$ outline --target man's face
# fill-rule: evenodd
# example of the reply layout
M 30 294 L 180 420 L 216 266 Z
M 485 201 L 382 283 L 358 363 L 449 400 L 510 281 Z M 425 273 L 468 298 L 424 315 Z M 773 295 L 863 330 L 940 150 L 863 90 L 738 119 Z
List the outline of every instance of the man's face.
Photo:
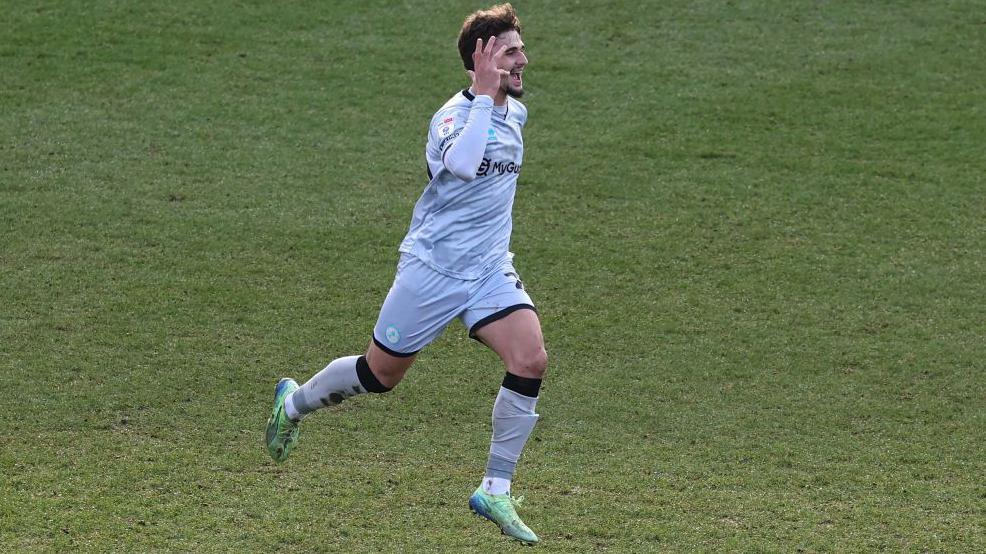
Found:
M 507 46 L 499 62 L 498 67 L 511 73 L 501 78 L 501 89 L 511 96 L 518 98 L 523 95 L 523 84 L 522 73 L 528 62 L 524 44 L 518 32 L 514 30 L 508 30 L 497 36 L 496 47 Z

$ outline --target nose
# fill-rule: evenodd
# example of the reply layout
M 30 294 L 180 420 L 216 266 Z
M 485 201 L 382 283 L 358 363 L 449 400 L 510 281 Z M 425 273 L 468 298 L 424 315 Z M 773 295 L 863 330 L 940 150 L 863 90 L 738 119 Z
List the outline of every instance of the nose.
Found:
M 528 59 L 525 52 L 521 51 L 519 60 L 522 67 L 527 65 L 528 63 Z

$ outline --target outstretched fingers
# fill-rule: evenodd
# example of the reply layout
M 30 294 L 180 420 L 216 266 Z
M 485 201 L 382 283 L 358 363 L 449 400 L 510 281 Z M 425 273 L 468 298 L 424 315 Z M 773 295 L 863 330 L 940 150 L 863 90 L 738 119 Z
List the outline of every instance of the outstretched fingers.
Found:
M 476 47 L 473 54 L 473 60 L 476 64 L 481 61 L 487 61 L 492 62 L 495 67 L 500 59 L 503 55 L 508 45 L 502 45 L 497 49 L 496 44 L 497 40 L 495 36 L 491 36 L 488 41 L 484 42 L 481 38 L 477 38 Z
M 474 68 L 467 71 L 477 93 L 494 95 L 500 84 L 500 79 L 510 72 L 499 68 L 499 63 L 506 50 L 506 45 L 497 46 L 497 40 L 495 36 L 491 36 L 485 43 L 482 38 L 477 38 L 476 47 L 472 55 Z
M 488 54 L 492 53 L 496 42 L 496 36 L 491 36 L 487 42 L 485 47 L 483 50 L 483 54 Z

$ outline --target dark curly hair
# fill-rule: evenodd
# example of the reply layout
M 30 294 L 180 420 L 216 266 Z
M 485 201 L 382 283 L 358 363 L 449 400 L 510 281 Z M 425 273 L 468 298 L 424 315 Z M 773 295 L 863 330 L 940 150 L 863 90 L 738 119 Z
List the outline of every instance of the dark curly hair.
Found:
M 521 26 L 515 10 L 510 3 L 504 3 L 485 10 L 476 11 L 468 16 L 464 22 L 458 38 L 458 47 L 465 69 L 474 70 L 472 55 L 475 50 L 477 39 L 482 38 L 485 44 L 489 38 L 510 30 L 521 32 Z

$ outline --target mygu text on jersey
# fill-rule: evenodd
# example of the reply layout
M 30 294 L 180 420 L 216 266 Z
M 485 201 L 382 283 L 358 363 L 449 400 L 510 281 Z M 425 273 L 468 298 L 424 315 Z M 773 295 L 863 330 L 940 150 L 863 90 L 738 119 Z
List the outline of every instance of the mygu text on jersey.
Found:
M 476 177 L 483 177 L 493 175 L 503 175 L 509 173 L 519 174 L 521 170 L 522 165 L 511 161 L 502 160 L 494 161 L 488 158 L 483 159 L 477 170 Z

